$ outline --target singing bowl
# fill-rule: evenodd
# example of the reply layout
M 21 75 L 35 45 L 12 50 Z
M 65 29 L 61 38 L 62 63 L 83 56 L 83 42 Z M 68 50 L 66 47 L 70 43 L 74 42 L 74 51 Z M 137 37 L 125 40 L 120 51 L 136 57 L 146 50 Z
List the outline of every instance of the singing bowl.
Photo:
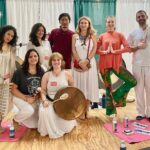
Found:
M 86 99 L 84 95 L 78 88 L 72 87 L 68 87 L 61 89 L 59 91 L 58 90 L 54 98 L 53 106 L 55 111 L 58 116 L 66 120 L 72 120 L 77 118 L 81 116 L 81 113 L 82 115 L 84 111 L 85 113 L 86 107 Z M 65 93 L 69 94 L 68 95 L 68 98 L 64 100 L 57 100 Z

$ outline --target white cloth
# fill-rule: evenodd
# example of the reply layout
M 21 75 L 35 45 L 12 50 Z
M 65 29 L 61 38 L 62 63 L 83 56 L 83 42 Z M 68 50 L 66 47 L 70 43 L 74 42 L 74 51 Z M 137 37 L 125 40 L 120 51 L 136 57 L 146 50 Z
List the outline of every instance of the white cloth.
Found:
M 150 39 L 150 29 L 148 26 L 147 28 L 144 32 L 141 28 L 136 29 L 129 35 L 128 40 L 130 46 L 138 46 L 138 43 L 142 40 L 146 40 L 147 46 L 145 49 L 140 49 L 134 52 L 132 61 L 133 65 L 132 68 L 133 74 L 137 81 L 137 84 L 135 88 L 136 99 L 137 109 L 138 114 L 144 116 L 150 117 L 150 79 L 149 81 L 150 73 L 150 43 L 149 45 Z
M 33 45 L 32 41 L 31 43 L 30 41 L 27 46 L 27 50 L 32 49 L 32 48 L 36 50 L 37 50 L 38 54 L 39 54 L 40 58 L 41 65 L 45 72 L 46 71 L 49 69 L 49 65 L 48 64 L 50 56 L 52 53 L 49 41 L 45 40 L 46 41 L 42 41 L 42 45 L 37 47 L 38 46 Z
M 19 98 L 14 96 L 13 98 L 13 102 L 18 109 L 19 110 L 17 114 L 14 116 L 14 120 L 20 124 L 22 124 L 29 128 L 37 128 L 38 124 L 38 103 L 36 102 L 32 104 L 30 104 Z
M 9 88 L 9 84 L 10 82 L 16 67 L 15 63 L 16 53 L 16 47 L 13 47 L 9 45 L 8 50 L 7 48 L 7 52 L 3 52 L 1 53 L 0 51 L 0 113 L 2 113 L 3 118 L 9 111 L 12 107 L 11 94 Z M 9 76 L 7 75 L 11 76 L 5 80 L 4 81 L 4 77 Z
M 57 115 L 54 110 L 53 105 L 51 102 L 50 105 L 47 107 L 43 107 L 43 106 L 41 103 L 39 109 L 39 114 L 38 131 L 40 132 L 41 136 L 44 136 L 49 135 L 50 138 L 58 138 L 62 136 L 66 133 L 69 133 L 77 124 L 76 120 L 70 120 L 72 121 L 65 120 L 61 118 L 58 116 Z
M 133 74 L 137 81 L 138 81 L 136 86 L 135 89 L 136 98 L 137 110 L 138 114 L 141 114 L 139 115 L 150 117 L 150 78 L 149 80 L 150 74 L 150 66 L 141 67 L 133 65 Z
M 5 84 L 6 82 L 8 83 L 10 82 L 14 72 L 16 68 L 15 62 L 16 58 L 16 47 L 9 46 L 8 51 L 7 53 L 3 52 L 5 53 L 0 53 L 0 84 L 3 84 L 4 82 L 3 77 L 4 79 L 4 76 L 9 74 L 10 76 L 11 77 L 6 80 L 5 79 Z
M 42 136 L 49 135 L 50 138 L 58 138 L 62 136 L 66 133 L 70 132 L 77 124 L 76 120 L 70 120 L 72 121 L 65 120 L 59 117 L 55 112 L 53 107 L 53 103 L 49 103 L 51 104 L 47 107 L 43 107 L 42 103 L 41 105 L 40 103 L 39 112 L 38 130 Z M 59 76 L 54 76 L 51 71 L 49 74 L 49 77 L 47 89 L 47 93 L 49 97 L 54 98 L 54 94 L 56 94 L 56 93 L 60 88 L 68 86 L 68 82 L 65 74 L 65 70 L 64 72 L 63 70 Z
M 88 71 L 84 72 L 80 72 L 76 71 L 73 67 L 73 74 L 75 85 L 75 87 L 79 88 L 84 94 L 86 98 L 90 100 L 92 102 L 99 102 L 99 98 L 98 81 L 98 75 L 96 63 L 95 58 L 93 57 L 90 62 L 91 63 L 91 67 Z M 85 45 L 81 46 L 81 45 L 83 42 L 77 36 L 76 41 L 75 45 L 76 49 L 76 50 L 81 60 L 82 59 L 86 59 L 87 55 L 88 45 L 89 40 L 90 39 L 86 40 L 86 47 Z M 89 52 L 92 50 L 93 46 L 93 42 L 91 39 L 90 45 Z
M 59 76 L 52 75 L 54 74 L 51 72 L 49 72 L 49 77 L 47 87 L 47 93 L 49 97 L 53 99 L 57 91 L 60 89 L 68 86 L 68 82 L 66 78 L 65 71 L 62 71 Z
M 129 35 L 128 40 L 130 46 L 138 46 L 138 44 L 139 44 L 141 40 L 146 40 L 147 46 L 145 49 L 140 49 L 136 51 L 133 53 L 133 57 L 132 61 L 133 65 L 142 66 L 150 66 L 150 42 L 149 44 L 150 40 L 150 27 L 147 27 L 147 29 L 143 31 L 141 28 L 136 29 Z

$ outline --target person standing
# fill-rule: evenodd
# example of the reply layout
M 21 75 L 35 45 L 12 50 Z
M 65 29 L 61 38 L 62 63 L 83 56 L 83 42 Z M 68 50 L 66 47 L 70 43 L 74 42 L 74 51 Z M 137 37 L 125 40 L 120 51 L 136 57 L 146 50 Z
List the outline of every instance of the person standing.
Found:
M 107 104 L 106 109 L 106 115 L 110 116 L 117 113 L 116 108 L 117 107 L 122 107 L 126 106 L 126 98 L 128 94 L 129 90 L 137 84 L 137 82 L 133 75 L 124 67 L 122 65 L 122 53 L 128 52 L 132 51 L 131 50 L 127 41 L 123 35 L 115 30 L 116 26 L 115 21 L 115 17 L 109 15 L 106 19 L 106 32 L 100 35 L 97 45 L 98 45 L 98 48 L 97 52 L 100 56 L 99 63 L 99 69 L 103 79 L 105 85 L 106 91 Z M 124 81 L 124 83 L 119 86 L 115 91 L 112 90 L 111 77 L 110 78 L 111 72 L 113 72 L 116 76 Z
M 46 71 L 49 69 L 50 69 L 48 63 L 49 58 L 52 52 L 51 49 L 49 42 L 46 39 L 46 29 L 43 24 L 39 23 L 35 23 L 37 24 L 34 24 L 31 30 L 31 32 L 29 36 L 30 40 L 27 46 L 27 50 L 32 49 L 38 50 L 36 51 L 39 53 L 41 65 L 45 72 Z
M 98 75 L 96 63 L 94 56 L 96 51 L 97 43 L 96 38 L 96 34 L 91 22 L 90 18 L 89 18 L 85 16 L 79 18 L 76 34 L 73 35 L 72 44 L 72 50 L 74 59 L 76 60 L 81 68 L 81 70 L 76 69 L 75 65 L 74 63 L 73 71 L 73 75 L 75 83 L 75 87 L 79 88 L 84 94 L 88 101 L 87 103 L 93 102 L 94 103 L 94 107 L 98 108 L 99 97 L 98 80 Z M 88 68 L 88 66 L 90 63 L 90 68 Z
M 132 61 L 133 65 L 132 67 L 133 71 L 133 74 L 138 82 L 135 88 L 136 100 L 136 104 L 138 114 L 136 118 L 137 120 L 141 120 L 146 117 L 150 120 L 150 79 L 149 81 L 150 73 L 150 43 L 149 45 L 150 39 L 150 28 L 147 23 L 148 16 L 144 10 L 139 10 L 136 14 L 136 20 L 139 25 L 140 26 L 129 34 L 128 41 L 130 45 L 133 50 L 133 57 Z
M 12 26 L 11 25 L 7 25 L 0 28 L 0 87 L 1 85 L 0 92 L 0 113 L 1 117 L 0 120 L 4 118 L 8 114 L 11 101 L 11 96 L 9 91 L 8 89 L 8 94 L 5 90 L 5 85 L 9 85 L 11 82 L 12 77 L 14 72 L 16 68 L 15 62 L 16 58 L 16 43 L 18 38 L 16 29 Z M 7 95 L 9 95 L 7 99 L 7 101 L 5 97 Z M 5 93 L 3 92 L 4 90 L 5 92 Z
M 71 69 L 72 53 L 71 48 L 72 36 L 74 33 L 73 31 L 69 30 L 69 24 L 71 20 L 70 15 L 67 13 L 63 13 L 61 14 L 60 14 L 59 18 L 60 28 L 53 29 L 50 34 L 48 39 L 50 43 L 52 50 L 52 52 L 58 52 L 62 54 L 65 62 L 66 63 L 65 68 L 66 69 Z

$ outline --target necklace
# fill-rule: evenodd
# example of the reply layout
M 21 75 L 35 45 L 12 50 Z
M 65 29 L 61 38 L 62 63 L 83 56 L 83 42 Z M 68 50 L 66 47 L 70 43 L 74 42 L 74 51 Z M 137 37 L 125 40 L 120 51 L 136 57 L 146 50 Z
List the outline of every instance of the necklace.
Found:
M 85 45 L 86 47 L 86 40 L 88 36 L 87 35 L 85 36 L 81 36 L 83 35 L 79 34 L 79 38 L 82 43 L 81 42 L 81 46 Z

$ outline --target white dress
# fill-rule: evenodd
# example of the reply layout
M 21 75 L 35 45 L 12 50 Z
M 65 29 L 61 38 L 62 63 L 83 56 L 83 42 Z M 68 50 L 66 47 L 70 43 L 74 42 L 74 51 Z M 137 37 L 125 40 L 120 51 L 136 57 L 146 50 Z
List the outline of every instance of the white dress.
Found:
M 53 103 L 51 101 L 50 104 L 48 107 L 43 107 L 42 103 L 41 105 L 40 103 L 39 112 L 38 130 L 40 132 L 41 136 L 44 136 L 49 135 L 50 138 L 58 138 L 62 136 L 66 133 L 69 133 L 77 124 L 76 120 L 70 120 L 72 121 L 65 120 L 59 117 L 55 112 L 53 107 Z M 49 77 L 47 89 L 47 93 L 49 97 L 53 98 L 56 93 L 58 90 L 59 89 L 63 87 L 67 87 L 68 86 L 68 82 L 66 78 L 65 71 L 62 71 L 60 75 L 58 76 L 54 76 L 52 72 L 49 72 Z
M 90 62 L 91 63 L 91 67 L 88 71 L 84 72 L 79 72 L 74 69 L 73 70 L 73 74 L 75 85 L 75 87 L 79 88 L 84 94 L 86 98 L 90 100 L 92 102 L 99 102 L 99 98 L 98 81 L 98 75 L 96 63 L 95 58 L 93 57 Z M 76 37 L 76 41 L 75 46 L 77 52 L 81 60 L 82 59 L 86 59 L 87 55 L 88 46 L 89 42 L 89 39 L 86 40 L 86 45 L 82 45 L 83 42 L 78 38 L 80 37 Z M 91 39 L 90 43 L 89 54 L 92 49 L 93 47 L 93 40 Z
M 37 47 L 38 46 L 33 45 L 32 41 L 31 43 L 30 41 L 27 46 L 27 50 L 32 49 L 32 48 L 36 50 L 38 53 L 40 57 L 40 59 L 41 65 L 45 72 L 46 71 L 49 69 L 49 65 L 48 64 L 50 56 L 52 53 L 50 45 L 48 41 L 46 40 L 44 41 L 42 41 L 42 45 Z
M 1 53 L 0 51 L 0 115 L 1 113 L 3 117 L 7 114 L 12 107 L 11 94 L 9 91 L 9 84 L 10 82 L 15 69 L 15 62 L 16 52 L 16 48 L 11 46 L 10 45 L 7 53 Z M 5 75 L 10 75 L 10 77 L 5 80 L 4 81 L 4 76 L 7 76 Z

